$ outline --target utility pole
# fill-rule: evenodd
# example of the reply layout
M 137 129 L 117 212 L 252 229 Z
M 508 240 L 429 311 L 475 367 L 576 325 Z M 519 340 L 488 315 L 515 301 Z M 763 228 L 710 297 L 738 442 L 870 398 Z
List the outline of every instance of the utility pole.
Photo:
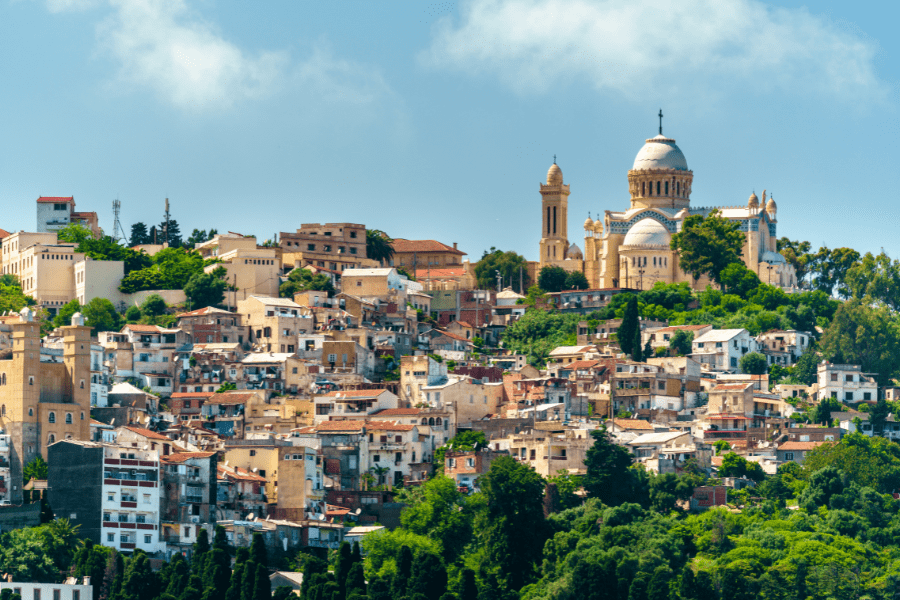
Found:
M 168 247 L 169 237 L 169 219 L 170 215 L 169 210 L 169 200 L 167 197 L 165 200 L 165 207 L 164 244 Z
M 524 295 L 523 288 L 524 283 L 523 280 L 523 267 L 520 263 L 519 272 L 519 293 L 520 295 Z
M 497 282 L 497 291 L 498 293 L 502 291 L 502 280 L 503 278 L 499 270 L 495 270 Z
M 113 233 L 113 239 L 117 242 L 121 239 L 127 239 L 124 230 L 121 225 L 119 216 L 120 214 L 120 209 L 121 205 L 120 201 L 117 199 L 113 201 L 114 222 Z M 118 236 L 121 231 L 121 237 Z

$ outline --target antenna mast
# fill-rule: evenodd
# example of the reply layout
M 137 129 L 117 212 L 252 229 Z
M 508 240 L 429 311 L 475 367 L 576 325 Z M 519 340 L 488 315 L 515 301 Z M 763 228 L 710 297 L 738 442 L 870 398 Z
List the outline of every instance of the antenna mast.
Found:
M 168 247 L 169 239 L 169 219 L 170 215 L 169 210 L 169 200 L 167 197 L 165 200 L 165 214 L 164 237 L 164 244 Z
M 121 203 L 117 198 L 113 202 L 114 221 L 113 234 L 113 239 L 117 242 L 121 239 L 128 239 L 121 224 L 119 216 L 120 214 Z

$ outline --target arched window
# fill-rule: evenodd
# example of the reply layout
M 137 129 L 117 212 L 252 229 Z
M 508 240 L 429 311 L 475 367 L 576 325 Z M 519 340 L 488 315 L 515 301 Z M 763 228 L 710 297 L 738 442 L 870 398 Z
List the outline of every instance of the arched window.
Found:
M 6 417 L 6 408 L 4 403 L 1 407 L 0 405 L 0 416 Z
M 644 196 L 646 195 L 646 182 L 642 182 L 641 189 L 641 195 Z
M 433 426 L 435 425 L 435 421 L 433 417 L 429 419 L 429 426 Z
M 85 413 L 82 411 L 80 414 L 80 418 L 82 421 L 85 420 Z
M 0 375 L 0 385 L 6 385 L 6 373 L 2 373 L 4 374 Z
M 662 182 L 658 181 L 656 183 L 656 194 L 657 196 L 660 195 L 661 191 L 661 183 Z
M 655 256 L 653 258 L 653 266 L 656 266 L 657 260 Z
M 48 444 L 52 444 L 55 443 L 55 436 L 54 434 L 50 434 L 48 438 Z
M 681 194 L 681 190 L 680 181 L 678 182 L 676 182 L 676 195 L 680 196 Z
M 80 389 L 84 389 L 84 382 L 85 384 L 84 380 L 81 380 L 80 383 Z
M 436 424 L 439 425 L 443 424 L 442 423 L 442 418 L 438 417 L 436 420 Z
M 56 421 L 56 417 L 55 412 L 50 412 L 48 416 L 48 422 L 51 423 L 55 423 Z
M 72 424 L 73 422 L 73 417 L 72 413 L 67 413 L 65 419 L 65 423 L 68 424 Z
M 428 424 L 428 420 L 427 418 L 423 418 L 421 424 L 422 425 L 426 425 Z
M 34 408 L 29 408 L 28 413 L 29 417 L 33 417 L 34 416 L 33 409 Z

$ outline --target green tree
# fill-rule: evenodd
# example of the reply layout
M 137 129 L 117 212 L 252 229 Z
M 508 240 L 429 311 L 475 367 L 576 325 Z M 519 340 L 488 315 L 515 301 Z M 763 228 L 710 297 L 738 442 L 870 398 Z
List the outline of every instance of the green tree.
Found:
M 840 356 L 845 363 L 860 365 L 864 372 L 877 373 L 879 385 L 888 385 L 891 379 L 897 376 L 900 371 L 900 334 L 897 320 L 887 307 L 873 307 L 858 299 L 853 299 L 841 305 L 837 310 L 820 343 L 819 348 L 825 357 L 833 359 Z
M 638 326 L 635 330 L 634 337 L 635 335 L 634 341 L 632 345 L 632 359 L 636 362 L 642 362 L 644 359 L 642 346 L 641 341 L 642 341 L 640 327 L 638 323 Z
M 632 476 L 629 468 L 634 460 L 631 454 L 625 447 L 613 443 L 605 428 L 601 428 L 591 432 L 594 442 L 587 451 L 585 461 L 586 473 L 583 479 L 584 488 L 591 497 L 599 499 L 602 503 L 608 506 L 616 506 L 632 499 Z
M 849 291 L 844 283 L 848 272 L 860 259 L 860 254 L 855 250 L 848 248 L 838 248 L 830 251 L 827 247 L 821 247 L 814 256 L 812 262 L 813 266 L 811 270 L 815 276 L 814 283 L 816 288 L 831 296 L 837 287 L 837 293 L 843 296 L 847 296 Z
M 457 596 L 458 600 L 477 600 L 478 596 L 478 591 L 475 574 L 474 570 L 467 568 L 463 568 L 460 574 L 459 582 L 457 590 Z
M 413 564 L 408 595 L 414 598 L 420 593 L 426 600 L 439 600 L 447 589 L 448 578 L 446 569 L 437 556 L 425 554 L 416 559 Z
M 750 270 L 741 262 L 733 262 L 722 269 L 719 282 L 723 286 L 725 293 L 735 295 L 743 299 L 748 299 L 753 293 L 757 291 L 761 284 L 760 280 L 756 273 Z
M 617 332 L 617 339 L 620 347 L 623 353 L 631 355 L 634 351 L 635 339 L 640 336 L 640 327 L 637 296 L 629 294 L 629 296 L 622 319 L 622 321 Z
M 383 264 L 388 263 L 394 257 L 394 250 L 392 245 L 393 239 L 381 230 L 370 230 L 366 229 L 366 253 L 368 259 L 377 261 Z
M 287 281 L 280 286 L 278 294 L 282 297 L 293 298 L 294 294 L 303 291 L 310 290 L 325 291 L 331 294 L 335 291 L 331 278 L 324 274 L 314 274 L 306 268 L 295 268 L 289 273 Z
M 132 224 L 130 237 L 129 241 L 129 245 L 133 247 L 140 245 L 148 244 L 152 242 L 146 225 L 139 221 L 138 223 Z
M 71 223 L 64 227 L 57 232 L 57 238 L 60 243 L 71 243 L 80 244 L 88 239 L 93 239 L 94 236 L 91 229 L 79 223 Z
M 547 535 L 543 512 L 542 500 L 544 485 L 543 479 L 528 466 L 506 456 L 494 459 L 489 470 L 481 479 L 481 488 L 486 501 L 486 510 L 481 516 L 479 523 L 490 565 L 495 568 L 510 590 L 517 591 L 534 576 L 536 567 L 541 557 L 543 545 Z
M 254 532 L 251 544 L 250 553 L 250 560 L 267 569 L 268 567 L 268 556 L 263 535 Z
M 540 272 L 538 278 L 538 286 L 546 292 L 561 292 L 565 287 L 568 274 L 564 269 L 558 266 L 547 265 L 543 267 Z
M 228 285 L 225 279 L 228 273 L 224 267 L 219 267 L 208 273 L 198 273 L 191 276 L 184 288 L 184 292 L 191 302 L 192 306 L 199 307 L 216 306 L 221 304 L 224 300 L 224 293 Z
M 167 306 L 164 299 L 159 294 L 154 294 L 147 296 L 140 306 L 140 310 L 143 317 L 151 317 L 149 318 L 160 316 L 166 312 Z
M 122 325 L 122 320 L 121 316 L 110 301 L 104 298 L 97 297 L 91 300 L 80 310 L 85 318 L 85 324 L 91 327 L 94 334 L 104 331 L 118 331 Z
M 26 465 L 23 470 L 23 483 L 28 483 L 31 479 L 40 480 L 46 480 L 48 477 L 49 469 L 48 465 L 40 455 L 38 455 Z
M 731 449 L 731 445 L 725 440 L 720 439 L 713 443 L 713 446 L 716 450 L 716 455 L 720 454 L 724 451 Z
M 77 299 L 73 299 L 59 308 L 56 315 L 53 320 L 54 327 L 62 327 L 71 325 L 72 316 L 76 313 L 81 311 L 81 306 Z
M 692 353 L 692 344 L 694 336 L 692 332 L 681 329 L 677 329 L 670 339 L 669 348 L 675 352 L 679 356 L 686 356 Z
M 768 367 L 768 363 L 766 358 L 764 355 L 757 352 L 751 352 L 740 358 L 740 368 L 743 374 L 760 375 L 767 373 Z
M 442 548 L 442 555 L 447 563 L 452 564 L 461 554 L 472 538 L 474 513 L 467 501 L 467 497 L 459 492 L 454 481 L 448 477 L 438 476 L 424 483 L 421 487 L 422 493 L 420 501 L 401 512 L 401 522 L 404 528 L 416 534 L 440 541 Z
M 584 273 L 580 271 L 573 271 L 567 274 L 565 285 L 565 289 L 570 290 L 585 290 L 589 288 L 589 283 Z
M 252 600 L 271 600 L 272 593 L 271 588 L 271 583 L 269 577 L 267 568 L 262 563 L 256 563 L 256 569 Z
M 170 248 L 179 248 L 184 244 L 180 232 L 180 228 L 178 222 L 174 219 L 169 218 L 168 225 L 164 219 L 158 226 L 158 243 L 163 244 L 161 243 L 167 242 Z
M 125 313 L 125 318 L 128 323 L 137 323 L 141 318 L 141 312 L 139 307 L 133 305 L 128 307 Z
M 718 471 L 720 476 L 725 477 L 745 477 L 757 481 L 761 481 L 766 477 L 759 463 L 747 461 L 744 457 L 733 452 L 729 452 L 723 456 L 722 462 Z
M 503 283 L 515 290 L 521 289 L 526 290 L 530 285 L 527 262 L 524 257 L 512 251 L 504 252 L 493 247 L 489 251 L 485 251 L 480 260 L 475 264 L 474 271 L 479 289 L 496 289 L 498 270 L 502 278 Z
M 701 215 L 694 215 L 684 219 L 681 231 L 672 236 L 671 248 L 679 253 L 679 265 L 682 270 L 691 274 L 696 280 L 705 274 L 718 284 L 722 284 L 721 277 L 722 271 L 731 264 L 741 262 L 741 252 L 745 240 L 744 235 L 739 229 L 739 223 L 731 221 L 721 216 L 717 210 L 713 210 L 706 218 Z
M 896 312 L 900 307 L 900 261 L 891 259 L 883 250 L 878 256 L 868 253 L 859 261 L 848 269 L 845 276 L 845 286 L 854 298 L 862 299 L 866 298 L 884 304 Z

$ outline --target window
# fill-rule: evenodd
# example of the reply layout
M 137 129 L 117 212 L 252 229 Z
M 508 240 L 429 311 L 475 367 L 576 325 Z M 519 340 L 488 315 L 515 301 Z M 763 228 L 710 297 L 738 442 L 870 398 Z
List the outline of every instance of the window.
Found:
M 849 374 L 845 376 L 845 381 L 848 382 L 853 382 L 853 375 L 851 374 Z
M 136 517 L 135 522 L 138 523 L 146 523 L 146 515 L 142 514 L 137 514 Z
M 73 422 L 73 417 L 72 413 L 66 413 L 65 422 L 67 424 L 72 424 Z
M 115 534 L 113 533 L 108 533 L 107 536 L 107 541 L 111 543 L 114 543 L 115 539 Z
M 250 450 L 250 456 L 256 456 L 256 450 Z
M 80 590 L 73 590 L 72 593 L 72 600 L 80 600 Z
M 853 392 L 846 392 L 845 395 L 845 400 L 851 401 L 854 399 L 854 395 Z
M 307 250 L 310 251 L 315 251 L 316 247 L 315 244 L 307 244 Z
M 57 589 L 53 589 L 52 594 L 53 600 L 61 600 L 61 590 Z
M 126 514 L 119 514 L 118 517 L 118 522 L 123 523 L 127 523 L 128 521 L 128 515 Z
M 380 462 L 380 455 L 377 455 L 377 454 L 373 456 L 373 461 L 376 462 Z
M 103 515 L 103 521 L 106 522 L 110 522 L 111 520 L 111 513 L 107 512 L 104 512 Z
M 836 373 L 831 373 L 831 381 L 833 382 L 837 382 L 838 380 L 838 374 Z
M 350 238 L 354 238 L 353 239 L 357 238 L 357 232 L 355 231 L 351 231 L 350 234 Z
M 48 416 L 48 422 L 51 423 L 55 423 L 56 421 L 56 417 L 55 412 L 50 412 Z
M 331 252 L 331 245 L 324 245 L 323 247 L 323 251 L 326 252 Z
M 355 255 L 357 254 L 357 250 L 355 247 L 351 247 L 350 250 L 349 249 L 351 255 Z
M 144 536 L 144 540 L 145 544 L 149 544 L 152 543 L 152 536 L 149 534 L 145 534 Z
M 794 460 L 794 456 L 793 452 L 786 452 L 784 455 L 784 459 L 787 461 L 792 461 Z

